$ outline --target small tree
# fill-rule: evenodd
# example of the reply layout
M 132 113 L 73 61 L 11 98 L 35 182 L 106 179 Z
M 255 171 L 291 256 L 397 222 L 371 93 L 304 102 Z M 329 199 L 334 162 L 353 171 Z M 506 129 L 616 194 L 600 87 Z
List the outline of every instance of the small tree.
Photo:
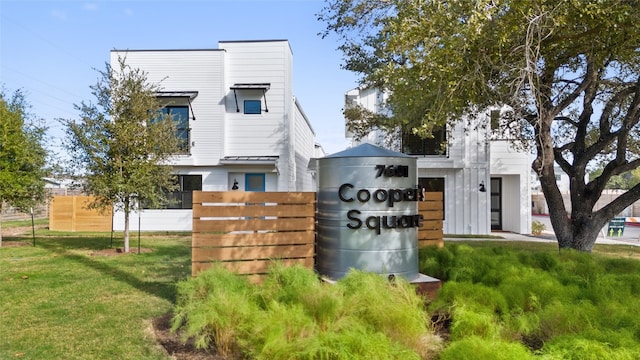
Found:
M 130 213 L 139 209 L 141 202 L 156 205 L 167 201 L 165 193 L 174 190 L 176 185 L 171 173 L 170 156 L 180 152 L 174 124 L 170 116 L 160 114 L 161 107 L 156 95 L 160 88 L 157 84 L 148 84 L 146 72 L 128 67 L 124 58 L 119 58 L 116 71 L 107 63 L 105 71 L 99 71 L 101 77 L 95 85 L 90 87 L 97 100 L 97 104 L 83 102 L 75 108 L 81 112 L 79 121 L 61 120 L 66 127 L 67 139 L 65 146 L 71 155 L 74 170 L 80 170 L 80 174 L 84 179 L 84 190 L 95 198 L 88 207 L 100 210 L 112 208 L 123 212 L 125 217 L 124 236 L 124 251 L 129 252 L 129 222 Z
M 47 154 L 43 146 L 45 129 L 29 121 L 29 116 L 27 112 L 28 105 L 22 92 L 17 90 L 9 99 L 4 92 L 0 92 L 0 248 L 2 244 L 2 236 L 1 231 L 2 211 L 5 205 L 12 206 L 25 212 L 45 199 L 44 182 L 46 160 Z

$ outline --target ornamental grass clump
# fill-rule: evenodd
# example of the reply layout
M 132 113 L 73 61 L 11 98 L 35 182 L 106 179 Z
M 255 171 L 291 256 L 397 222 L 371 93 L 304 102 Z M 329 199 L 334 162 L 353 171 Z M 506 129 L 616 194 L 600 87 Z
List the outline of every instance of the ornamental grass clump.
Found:
M 476 336 L 469 337 L 452 343 L 441 352 L 438 358 L 440 360 L 461 360 L 465 359 L 484 360 L 521 360 L 534 359 L 534 357 L 524 345 L 512 342 L 505 341 L 498 339 L 488 339 Z
M 438 268 L 438 260 L 443 259 L 444 272 L 450 278 L 443 285 L 436 299 L 428 304 L 428 310 L 449 321 L 450 341 L 440 355 L 440 359 L 466 359 L 526 358 L 532 355 L 542 359 L 640 359 L 640 318 L 634 309 L 640 308 L 640 264 L 637 260 L 612 258 L 598 254 L 586 254 L 571 250 L 559 251 L 551 245 L 546 248 L 540 244 L 501 244 L 480 244 L 472 246 L 465 244 L 449 244 L 446 250 L 428 249 L 431 260 L 421 258 L 420 265 L 432 269 Z M 420 272 L 429 273 L 423 267 Z
M 424 301 L 410 284 L 401 278 L 390 283 L 385 276 L 357 271 L 352 271 L 334 284 L 323 283 L 312 270 L 297 266 L 287 267 L 275 261 L 260 285 L 252 285 L 223 269 L 214 267 L 179 285 L 179 294 L 174 321 L 174 330 L 185 328 L 184 337 L 194 338 L 199 348 L 214 344 L 221 354 L 237 353 L 252 359 L 404 359 L 433 359 L 441 347 L 441 341 L 432 330 L 429 317 L 424 308 Z
M 415 288 L 402 278 L 398 277 L 392 282 L 380 275 L 352 269 L 338 284 L 344 290 L 345 298 L 344 313 L 356 317 L 373 331 L 379 331 L 395 341 L 415 350 L 425 359 L 440 348 L 440 339 L 433 334 L 428 315 L 424 310 L 424 299 L 417 295 Z
M 214 266 L 201 273 L 197 277 L 178 283 L 177 288 L 178 295 L 172 322 L 172 332 L 180 329 L 185 340 L 190 338 L 194 339 L 195 347 L 203 349 L 213 345 L 221 355 L 225 356 L 239 351 L 239 339 L 244 330 L 251 327 L 251 322 L 257 310 L 255 303 L 246 300 L 251 298 L 252 288 L 246 279 L 230 272 L 220 266 Z

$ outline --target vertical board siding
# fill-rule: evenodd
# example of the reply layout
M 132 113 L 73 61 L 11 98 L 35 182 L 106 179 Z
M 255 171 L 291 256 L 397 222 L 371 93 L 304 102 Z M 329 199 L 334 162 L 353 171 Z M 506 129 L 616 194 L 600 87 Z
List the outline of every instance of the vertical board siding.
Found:
M 266 273 L 271 262 L 276 259 L 287 265 L 299 264 L 313 269 L 315 250 L 315 222 L 316 192 L 211 192 L 195 191 L 193 195 L 192 271 L 193 276 L 217 263 L 239 274 L 250 275 L 252 280 L 260 279 L 260 276 Z
M 420 248 L 428 246 L 444 247 L 443 236 L 443 205 L 442 207 L 443 194 L 438 192 L 426 192 L 424 201 L 418 202 L 418 208 L 419 214 L 423 215 L 423 226 L 418 231 L 418 247 Z
M 93 198 L 89 196 L 54 196 L 51 201 L 50 205 L 49 220 L 49 228 L 53 231 L 93 231 L 98 232 L 107 231 L 111 231 L 112 223 L 112 213 L 111 208 L 102 213 L 94 209 L 87 209 L 87 206 Z

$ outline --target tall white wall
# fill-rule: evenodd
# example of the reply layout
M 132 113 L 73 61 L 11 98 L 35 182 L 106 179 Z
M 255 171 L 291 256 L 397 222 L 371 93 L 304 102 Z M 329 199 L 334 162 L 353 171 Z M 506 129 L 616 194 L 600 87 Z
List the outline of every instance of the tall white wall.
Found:
M 225 103 L 227 116 L 225 134 L 225 156 L 251 156 L 260 155 L 279 156 L 278 167 L 280 172 L 279 191 L 287 191 L 295 185 L 295 165 L 292 149 L 293 145 L 289 141 L 294 120 L 291 112 L 293 99 L 292 62 L 292 53 L 288 41 L 284 40 L 269 41 L 245 42 L 220 42 L 219 47 L 225 50 L 225 86 L 226 92 Z M 241 105 L 246 98 L 255 99 L 257 94 L 262 100 L 268 111 L 259 115 L 251 114 L 243 114 Z M 234 83 L 269 83 L 270 87 L 264 98 L 259 90 L 245 90 L 233 92 L 230 88 Z M 235 95 L 241 110 L 236 111 Z

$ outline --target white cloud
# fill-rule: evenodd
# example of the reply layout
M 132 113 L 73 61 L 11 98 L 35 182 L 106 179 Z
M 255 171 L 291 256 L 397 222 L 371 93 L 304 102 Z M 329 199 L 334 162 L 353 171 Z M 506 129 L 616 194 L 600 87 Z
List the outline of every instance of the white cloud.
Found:
M 96 3 L 85 3 L 83 7 L 85 11 L 96 11 L 98 8 L 98 4 Z
M 61 10 L 52 10 L 51 12 L 51 16 L 59 20 L 63 20 L 63 21 L 67 19 L 67 13 Z

